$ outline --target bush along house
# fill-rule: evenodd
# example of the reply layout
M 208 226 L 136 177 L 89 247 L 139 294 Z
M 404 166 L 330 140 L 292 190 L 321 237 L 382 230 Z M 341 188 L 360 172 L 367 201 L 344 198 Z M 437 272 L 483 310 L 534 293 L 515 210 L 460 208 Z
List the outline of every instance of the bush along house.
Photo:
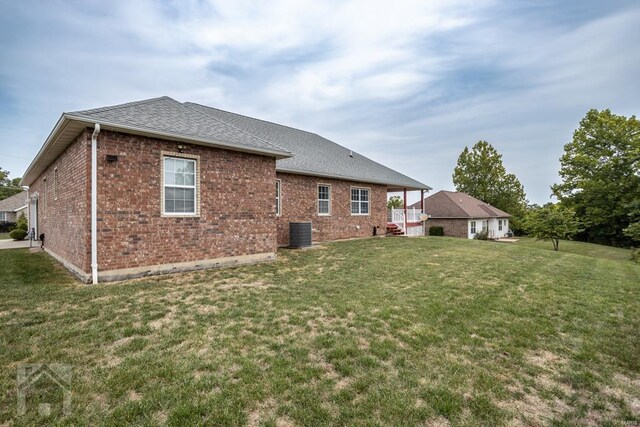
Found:
M 383 234 L 387 224 L 387 192 L 428 191 L 430 187 L 382 165 L 316 134 L 192 103 L 181 103 L 168 97 L 63 114 L 25 173 L 22 184 L 28 186 L 29 218 L 37 236 L 45 235 L 45 250 L 84 281 L 93 283 L 163 273 L 273 260 L 278 246 L 289 244 L 289 222 L 311 222 L 313 240 L 318 242 Z

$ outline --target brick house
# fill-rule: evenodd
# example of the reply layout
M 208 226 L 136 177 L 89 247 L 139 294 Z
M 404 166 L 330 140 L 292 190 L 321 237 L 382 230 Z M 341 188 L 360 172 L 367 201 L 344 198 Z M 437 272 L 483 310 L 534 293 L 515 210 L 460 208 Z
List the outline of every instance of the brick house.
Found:
M 442 190 L 424 199 L 424 212 L 430 216 L 426 224 L 427 232 L 429 227 L 443 226 L 445 236 L 473 239 L 476 234 L 483 230 L 487 230 L 489 238 L 496 238 L 505 237 L 509 230 L 509 214 L 467 194 L 459 192 L 446 191 Z M 419 202 L 410 206 L 409 209 L 421 207 Z
M 263 261 L 275 259 L 278 245 L 288 245 L 288 224 L 292 221 L 312 221 L 314 242 L 370 236 L 385 228 L 387 191 L 427 191 L 431 188 L 316 134 L 192 103 L 181 103 L 166 96 L 132 103 L 63 114 L 24 175 L 23 184 L 29 186 L 29 214 L 37 235 L 45 234 L 45 250 L 87 283 L 170 272 Z

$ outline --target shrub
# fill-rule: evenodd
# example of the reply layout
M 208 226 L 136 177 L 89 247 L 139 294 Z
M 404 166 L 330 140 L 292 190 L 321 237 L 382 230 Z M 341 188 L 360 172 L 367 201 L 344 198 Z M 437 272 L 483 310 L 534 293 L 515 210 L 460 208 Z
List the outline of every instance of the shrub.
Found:
M 486 229 L 485 229 L 478 232 L 474 235 L 474 239 L 479 240 L 489 240 L 488 234 L 488 230 Z
M 640 263 L 640 248 L 632 248 L 631 251 L 631 260 L 632 260 L 637 263 Z
M 28 231 L 28 224 L 27 219 L 24 214 L 23 212 L 18 219 L 16 223 L 16 227 L 14 228 L 26 231 Z
M 12 231 L 9 233 L 9 237 L 15 240 L 24 240 L 27 235 L 27 231 L 20 229 L 16 228 L 16 229 Z
M 6 233 L 12 231 L 14 228 L 15 230 L 16 223 L 7 221 L 0 221 L 0 233 Z
M 431 236 L 444 236 L 444 228 L 441 226 L 432 226 L 430 227 L 429 228 L 428 235 Z

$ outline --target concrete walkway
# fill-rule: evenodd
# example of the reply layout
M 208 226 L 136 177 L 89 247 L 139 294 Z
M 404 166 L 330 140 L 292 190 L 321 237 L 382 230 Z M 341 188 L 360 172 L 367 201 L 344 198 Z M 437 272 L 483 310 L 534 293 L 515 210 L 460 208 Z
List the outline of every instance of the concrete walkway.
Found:
M 12 239 L 8 239 L 6 240 L 0 240 L 0 250 L 5 249 L 29 248 L 29 240 L 18 241 L 10 240 Z M 34 246 L 39 246 L 39 242 L 34 242 Z

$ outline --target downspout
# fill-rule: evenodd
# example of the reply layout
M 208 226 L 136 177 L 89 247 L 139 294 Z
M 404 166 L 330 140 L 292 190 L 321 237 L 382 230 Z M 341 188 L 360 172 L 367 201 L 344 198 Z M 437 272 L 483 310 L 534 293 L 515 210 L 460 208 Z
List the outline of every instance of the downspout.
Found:
M 97 246 L 97 138 L 100 131 L 100 125 L 96 122 L 91 139 L 91 259 L 92 281 L 93 285 L 98 283 L 98 269 Z

